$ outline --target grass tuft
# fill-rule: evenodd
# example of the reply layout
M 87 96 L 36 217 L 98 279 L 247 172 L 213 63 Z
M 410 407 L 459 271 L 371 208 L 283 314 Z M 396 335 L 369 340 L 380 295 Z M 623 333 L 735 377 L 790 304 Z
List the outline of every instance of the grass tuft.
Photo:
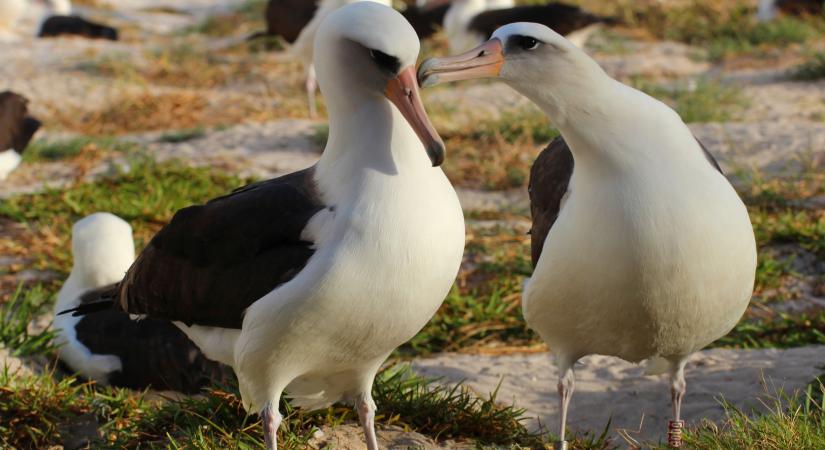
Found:
M 50 296 L 42 286 L 38 285 L 27 287 L 21 284 L 8 302 L 0 304 L 0 345 L 10 350 L 11 356 L 23 357 L 48 353 L 55 348 L 53 344 L 54 331 L 48 329 L 38 332 L 31 332 L 28 325 L 50 305 Z
M 825 78 L 825 52 L 817 52 L 812 56 L 810 60 L 800 65 L 793 70 L 793 78 L 802 81 L 810 81 Z

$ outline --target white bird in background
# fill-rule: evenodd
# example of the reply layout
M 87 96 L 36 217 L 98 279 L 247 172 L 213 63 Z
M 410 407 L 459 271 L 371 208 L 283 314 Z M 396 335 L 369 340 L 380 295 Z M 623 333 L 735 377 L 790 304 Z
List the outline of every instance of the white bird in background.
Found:
M 19 37 L 17 28 L 19 22 L 27 12 L 33 2 L 29 0 L 0 0 L 0 42 L 7 41 L 16 41 Z M 50 15 L 72 15 L 72 5 L 70 0 L 39 0 L 34 3 L 40 3 L 45 5 L 48 9 L 48 14 L 43 15 L 40 20 L 36 29 L 40 30 L 40 24 Z M 34 29 L 30 34 L 35 34 Z
M 62 311 L 80 306 L 84 302 L 96 299 L 94 291 L 119 282 L 134 261 L 135 254 L 131 225 L 111 213 L 95 213 L 78 221 L 72 229 L 72 249 L 73 265 L 69 276 L 60 291 L 54 309 L 56 315 L 53 324 L 59 349 L 59 359 L 73 371 L 86 378 L 102 384 L 141 390 L 149 388 L 197 394 L 205 387 L 228 379 L 232 376 L 225 367 L 207 359 L 181 330 L 167 320 L 157 319 L 131 320 L 126 312 L 111 310 L 84 317 L 56 314 Z
M 370 450 L 378 449 L 374 426 L 375 405 L 371 393 L 375 374 L 391 352 L 418 332 L 435 313 L 450 290 L 460 266 L 464 244 L 463 213 L 455 191 L 439 167 L 444 157 L 444 145 L 427 118 L 419 93 L 415 72 L 420 43 L 411 25 L 396 10 L 371 2 L 359 2 L 333 11 L 318 28 L 313 57 L 319 83 L 328 105 L 330 132 L 326 148 L 316 166 L 286 176 L 250 185 L 202 205 L 183 209 L 154 237 L 107 300 L 74 311 L 81 315 L 112 306 L 133 314 L 174 320 L 209 357 L 235 368 L 245 408 L 262 416 L 267 446 L 274 449 L 281 417 L 277 404 L 285 391 L 295 405 L 315 409 L 340 401 L 355 403 Z
M 109 213 L 96 213 L 80 220 L 73 226 L 72 237 L 73 266 L 69 276 L 59 292 L 54 312 L 58 312 L 79 306 L 81 295 L 91 290 L 119 282 L 134 261 L 135 253 L 131 226 L 119 217 Z M 60 356 L 71 368 L 80 372 L 86 377 L 105 383 L 110 373 L 121 370 L 121 362 L 116 355 L 96 355 L 77 341 L 75 327 L 82 318 L 68 315 L 56 315 L 52 326 L 59 331 L 57 342 L 61 344 Z
M 316 117 L 317 113 L 315 94 L 317 87 L 317 79 L 315 69 L 313 64 L 314 44 L 315 38 L 320 25 L 325 18 L 332 12 L 346 5 L 362 1 L 370 1 L 390 7 L 392 6 L 392 0 L 319 0 L 318 7 L 313 17 L 307 25 L 303 28 L 290 49 L 291 54 L 295 55 L 303 64 L 307 72 L 305 87 L 307 95 L 309 111 L 310 117 Z
M 667 438 L 672 445 L 681 445 L 681 404 L 686 388 L 684 369 L 688 356 L 728 333 L 742 316 L 751 298 L 756 266 L 756 245 L 747 210 L 734 189 L 676 112 L 662 102 L 610 78 L 589 55 L 547 27 L 533 23 L 516 23 L 499 28 L 485 44 L 462 55 L 425 61 L 418 72 L 422 86 L 480 77 L 497 77 L 538 105 L 562 134 L 537 160 L 531 172 L 531 200 L 535 270 L 523 293 L 523 312 L 528 324 L 546 340 L 560 370 L 560 439 L 564 440 L 567 409 L 574 387 L 574 362 L 589 354 L 613 355 L 635 363 L 649 358 L 669 372 L 674 413 Z

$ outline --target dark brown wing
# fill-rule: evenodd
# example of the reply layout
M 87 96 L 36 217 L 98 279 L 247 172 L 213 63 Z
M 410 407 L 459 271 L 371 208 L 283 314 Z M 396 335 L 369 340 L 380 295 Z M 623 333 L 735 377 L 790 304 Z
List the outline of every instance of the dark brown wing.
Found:
M 521 6 L 504 9 L 491 10 L 480 13 L 472 19 L 468 27 L 469 29 L 485 36 L 490 36 L 497 28 L 511 23 L 522 22 L 529 22 L 540 23 L 547 26 L 561 35 L 565 35 L 595 23 L 614 23 L 615 19 L 598 16 L 587 12 L 578 7 L 561 3 L 552 3 L 545 5 Z
M 408 6 L 402 13 L 406 20 L 410 23 L 420 39 L 424 39 L 429 37 L 435 33 L 442 25 L 444 17 L 450 6 L 449 2 L 442 5 L 434 6 L 426 6 L 420 8 L 414 5 Z
M 317 1 L 309 0 L 270 0 L 267 4 L 265 15 L 267 26 L 267 33 L 271 35 L 280 36 L 290 43 L 294 42 L 297 38 L 301 31 L 309 22 L 313 17 L 317 8 Z
M 34 134 L 39 128 L 41 123 L 28 115 L 28 111 L 27 107 L 28 101 L 22 96 L 16 93 L 10 91 L 0 92 L 0 151 L 4 151 L 11 148 L 22 154 L 28 145 Z
M 531 204 L 532 223 L 531 234 L 531 250 L 533 266 L 537 264 L 547 235 L 557 218 L 561 207 L 561 202 L 568 190 L 569 182 L 573 172 L 574 160 L 571 152 L 563 138 L 559 136 L 552 141 L 540 154 L 532 166 L 529 184 L 529 193 Z
M 109 310 L 81 318 L 75 326 L 75 338 L 94 354 L 118 356 L 122 364 L 121 370 L 109 375 L 109 383 L 115 386 L 136 389 L 154 388 L 160 390 L 172 390 L 190 394 L 199 392 L 203 387 L 231 380 L 231 369 L 218 363 L 208 360 L 189 338 L 168 320 L 149 318 L 138 321 L 131 320 L 126 312 Z M 85 298 L 81 298 L 81 303 L 96 301 L 99 293 L 93 292 Z
M 194 324 L 240 329 L 243 314 L 248 306 L 281 284 L 290 280 L 301 270 L 314 252 L 313 243 L 302 240 L 301 235 L 310 218 L 324 208 L 316 193 L 313 177 L 314 167 L 278 178 L 253 184 L 199 206 L 188 207 L 177 212 L 170 223 L 157 233 L 129 270 L 120 286 L 119 306 L 127 312 Z

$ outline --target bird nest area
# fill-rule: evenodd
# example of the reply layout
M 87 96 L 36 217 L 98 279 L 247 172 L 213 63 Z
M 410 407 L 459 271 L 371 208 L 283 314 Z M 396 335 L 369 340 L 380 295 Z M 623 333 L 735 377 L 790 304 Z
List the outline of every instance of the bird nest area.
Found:
M 45 41 L 23 36 L 16 44 L 1 43 L 0 90 L 12 89 L 28 96 L 30 111 L 45 124 L 24 155 L 23 164 L 0 184 L 0 363 L 19 369 L 0 373 L 0 447 L 19 448 L 135 448 L 140 447 L 249 448 L 263 443 L 258 418 L 243 412 L 236 384 L 215 385 L 196 396 L 178 396 L 105 387 L 83 380 L 57 366 L 54 332 L 48 326 L 55 297 L 71 269 L 71 225 L 96 211 L 111 211 L 131 224 L 138 252 L 178 209 L 206 201 L 265 176 L 282 175 L 281 156 L 312 164 L 328 135 L 322 94 L 318 98 L 319 118 L 308 119 L 303 69 L 280 39 L 246 41 L 247 36 L 264 28 L 262 0 L 239 2 L 207 0 L 161 8 L 151 1 L 76 0 L 79 11 L 121 27 L 124 39 L 115 43 L 66 38 Z M 753 299 L 739 325 L 713 345 L 717 351 L 792 351 L 825 344 L 825 54 L 825 16 L 782 16 L 767 24 L 754 21 L 756 1 L 669 0 L 572 0 L 596 13 L 618 17 L 623 23 L 597 31 L 586 48 L 610 75 L 669 104 L 717 158 L 748 208 L 758 244 L 758 265 Z M 526 326 L 521 308 L 522 285 L 532 272 L 528 186 L 532 161 L 559 132 L 540 110 L 500 82 L 482 81 L 424 89 L 425 108 L 448 148 L 444 171 L 459 191 L 467 224 L 465 253 L 456 282 L 432 321 L 394 353 L 376 385 L 379 433 L 387 446 L 412 442 L 427 448 L 548 448 L 555 437 L 534 425 L 548 422 L 544 410 L 522 409 L 519 398 L 494 396 L 522 367 L 508 360 L 549 350 L 536 333 Z M 810 379 L 799 393 L 776 393 L 776 406 L 755 415 L 745 406 L 755 395 L 729 398 L 719 418 L 689 424 L 684 437 L 689 448 L 824 448 L 825 440 L 820 382 Z M 355 412 L 340 405 L 309 414 L 282 404 L 286 418 L 279 439 L 284 448 L 362 447 Z M 512 367 L 511 375 L 458 388 L 423 378 L 405 367 L 454 355 L 468 358 L 470 370 L 484 358 L 494 367 Z M 603 426 L 574 428 L 571 448 L 622 448 L 626 443 L 605 420 Z M 447 54 L 446 37 L 440 32 L 422 45 L 422 58 Z M 220 144 L 225 165 L 206 150 Z M 691 363 L 689 377 L 712 369 Z M 825 365 L 824 356 L 806 363 L 813 368 Z M 754 360 L 754 367 L 772 366 L 771 359 Z

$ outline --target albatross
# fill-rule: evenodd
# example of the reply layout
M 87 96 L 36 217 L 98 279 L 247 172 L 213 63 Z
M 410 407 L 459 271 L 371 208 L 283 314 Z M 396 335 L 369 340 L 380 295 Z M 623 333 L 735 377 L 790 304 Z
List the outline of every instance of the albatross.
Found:
M 577 6 L 557 2 L 541 5 L 530 5 L 514 6 L 511 1 L 491 0 L 454 0 L 444 18 L 444 30 L 449 42 L 450 51 L 454 53 L 466 51 L 480 44 L 498 28 L 509 23 L 529 21 L 543 24 L 563 35 L 580 47 L 584 46 L 587 40 L 597 28 L 603 24 L 613 24 L 617 20 L 613 18 L 599 16 L 588 12 Z
M 32 138 L 41 125 L 40 121 L 28 115 L 28 100 L 21 95 L 11 91 L 0 92 L 0 181 L 5 180 L 8 176 L 22 161 L 22 155 Z
M 686 391 L 684 369 L 688 356 L 728 333 L 742 316 L 751 298 L 756 268 L 756 242 L 745 206 L 710 154 L 706 152 L 676 112 L 663 103 L 608 76 L 585 52 L 546 26 L 533 23 L 516 23 L 499 28 L 485 44 L 462 55 L 425 60 L 418 73 L 424 87 L 442 82 L 496 76 L 539 106 L 559 129 L 561 137 L 539 156 L 531 170 L 530 193 L 534 227 L 532 234 L 534 273 L 525 284 L 522 301 L 525 321 L 546 340 L 560 370 L 560 447 L 564 447 L 566 416 L 574 385 L 574 363 L 586 354 L 613 355 L 632 362 L 650 361 L 649 369 L 669 372 L 673 411 L 667 439 L 672 446 L 681 445 L 681 403 Z
M 128 314 L 121 311 L 110 310 L 85 317 L 56 315 L 53 325 L 57 333 L 60 361 L 70 369 L 84 377 L 105 385 L 138 389 L 172 390 L 190 394 L 197 393 L 204 387 L 229 378 L 231 374 L 218 363 L 207 359 L 187 336 L 168 320 L 160 319 L 131 320 Z M 54 309 L 56 313 L 95 299 L 96 290 L 121 280 L 133 261 L 135 254 L 131 226 L 121 218 L 109 213 L 94 213 L 78 221 L 72 228 L 72 246 L 73 266 L 69 276 L 61 288 Z
M 372 2 L 359 2 L 332 12 L 318 29 L 313 57 L 320 87 L 327 100 L 329 115 L 329 141 L 318 163 L 308 169 L 249 185 L 207 203 L 182 209 L 152 238 L 117 287 L 99 295 L 111 297 L 75 310 L 78 315 L 112 307 L 137 315 L 173 320 L 210 358 L 234 367 L 245 409 L 261 414 L 268 449 L 276 448 L 276 432 L 282 419 L 277 405 L 284 391 L 296 406 L 315 409 L 340 401 L 355 404 L 370 450 L 378 448 L 374 427 L 375 406 L 371 392 L 375 374 L 391 352 L 418 332 L 439 308 L 458 272 L 464 245 L 463 213 L 454 190 L 439 166 L 444 160 L 444 146 L 425 113 L 416 81 L 415 65 L 420 45 L 413 28 L 394 9 Z

